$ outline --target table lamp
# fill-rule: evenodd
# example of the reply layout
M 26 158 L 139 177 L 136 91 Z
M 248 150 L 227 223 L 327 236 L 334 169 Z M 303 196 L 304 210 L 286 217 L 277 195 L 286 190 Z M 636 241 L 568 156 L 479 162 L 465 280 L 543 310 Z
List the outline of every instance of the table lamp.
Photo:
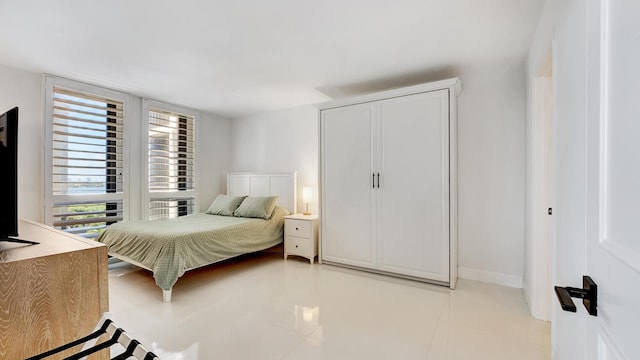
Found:
M 312 187 L 304 186 L 306 187 L 303 187 L 302 195 L 302 199 L 305 204 L 306 208 L 305 212 L 303 212 L 303 215 L 311 215 L 308 208 L 309 203 L 312 201 Z

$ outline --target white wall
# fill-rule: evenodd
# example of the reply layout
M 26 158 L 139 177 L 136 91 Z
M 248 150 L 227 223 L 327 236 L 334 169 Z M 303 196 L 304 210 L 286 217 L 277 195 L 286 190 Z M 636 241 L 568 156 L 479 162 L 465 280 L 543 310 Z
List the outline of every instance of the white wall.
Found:
M 522 61 L 485 65 L 480 64 L 463 67 L 460 73 L 463 91 L 459 99 L 459 247 L 460 276 L 517 287 L 521 287 L 524 255 L 524 161 L 525 66 Z M 239 171 L 299 171 L 299 185 L 313 185 L 317 192 L 318 160 L 318 115 L 314 106 L 305 106 L 232 120 L 232 134 L 231 169 Z M 310 209 L 317 214 L 317 197 Z
M 226 193 L 226 175 L 229 170 L 229 165 L 231 141 L 231 124 L 230 120 L 209 114 L 205 113 L 200 113 L 197 125 L 196 164 L 199 181 L 198 186 L 199 207 L 201 212 L 206 210 L 211 204 L 218 194 Z
M 459 251 L 459 277 L 491 282 L 519 288 L 522 284 L 524 253 L 524 182 L 525 144 L 525 64 L 521 61 L 506 61 L 494 64 L 473 64 L 462 67 L 460 73 L 463 91 L 459 98 L 458 142 Z
M 41 176 L 42 158 L 42 92 L 42 76 L 39 74 L 16 69 L 0 65 L 0 112 L 4 112 L 15 106 L 19 106 L 18 147 L 18 213 L 20 218 L 41 222 L 43 201 Z
M 586 228 L 585 205 L 586 142 L 587 74 L 589 60 L 586 55 L 589 45 L 587 41 L 587 2 L 579 0 L 566 1 L 547 1 L 529 51 L 527 80 L 529 85 L 528 104 L 535 104 L 534 86 L 536 73 L 552 47 L 555 157 L 555 239 L 551 263 L 553 276 L 552 283 L 564 286 L 580 287 L 581 274 L 586 274 L 585 232 Z M 584 316 L 562 311 L 555 299 L 551 307 L 552 359 L 587 359 L 585 329 L 587 320 Z M 535 274 L 542 269 L 536 268 L 535 238 L 527 234 L 527 278 L 529 302 L 541 301 L 535 298 Z M 528 128 L 533 132 L 528 135 L 528 152 L 533 152 L 537 132 L 533 106 L 529 106 L 527 114 Z M 527 186 L 528 198 L 535 196 L 533 187 Z M 528 161 L 533 161 L 532 155 Z
M 232 171 L 247 171 L 280 172 L 297 171 L 298 191 L 298 212 L 302 212 L 304 205 L 302 201 L 302 186 L 312 186 L 314 190 L 314 200 L 309 205 L 309 210 L 313 213 L 318 214 L 318 111 L 314 106 L 308 105 L 299 107 L 241 118 L 232 120 L 231 129 L 231 158 L 230 167 Z
M 527 101 L 526 124 L 526 161 L 525 208 L 525 266 L 523 282 L 523 291 L 533 317 L 544 320 L 550 320 L 553 297 L 549 278 L 552 256 L 550 240 L 545 226 L 549 226 L 553 219 L 544 219 L 544 207 L 555 207 L 544 198 L 547 190 L 543 183 L 548 175 L 546 173 L 545 153 L 548 148 L 547 141 L 552 140 L 546 137 L 553 137 L 553 129 L 546 129 L 543 122 L 544 116 L 540 116 L 541 105 L 550 99 L 544 99 L 548 79 L 541 76 L 554 75 L 553 64 L 549 63 L 549 57 L 552 53 L 552 30 L 562 4 L 555 2 L 547 2 L 541 15 L 527 61 Z

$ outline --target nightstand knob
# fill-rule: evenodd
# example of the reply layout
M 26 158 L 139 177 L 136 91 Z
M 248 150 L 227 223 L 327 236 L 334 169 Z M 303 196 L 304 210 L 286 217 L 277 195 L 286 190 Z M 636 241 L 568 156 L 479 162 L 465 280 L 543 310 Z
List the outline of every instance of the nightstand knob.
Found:
M 296 248 L 298 248 L 298 245 L 296 245 Z
M 299 230 L 299 228 L 297 227 L 294 229 Z

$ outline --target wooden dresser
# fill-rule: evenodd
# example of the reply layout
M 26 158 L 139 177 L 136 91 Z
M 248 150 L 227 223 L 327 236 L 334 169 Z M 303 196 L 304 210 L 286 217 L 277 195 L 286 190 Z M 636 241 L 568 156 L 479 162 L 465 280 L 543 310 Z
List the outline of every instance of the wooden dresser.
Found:
M 19 224 L 19 238 L 27 240 L 36 241 L 41 244 L 31 246 L 0 241 L 0 359 L 21 359 L 41 353 L 89 334 L 97 324 L 102 314 L 108 310 L 107 246 L 99 243 L 59 231 L 48 226 L 28 221 L 21 220 Z M 109 351 L 102 351 L 91 359 L 109 359 Z M 60 359 L 75 353 L 71 350 L 46 359 Z

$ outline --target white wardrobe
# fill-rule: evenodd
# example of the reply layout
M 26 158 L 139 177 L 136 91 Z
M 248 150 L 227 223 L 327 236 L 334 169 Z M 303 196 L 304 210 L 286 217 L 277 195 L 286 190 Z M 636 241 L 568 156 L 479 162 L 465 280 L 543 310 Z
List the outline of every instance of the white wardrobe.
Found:
M 321 186 L 321 226 L 320 257 L 323 262 L 442 284 L 454 288 L 457 276 L 456 119 L 456 99 L 461 90 L 459 78 L 446 80 L 326 103 L 320 106 Z

